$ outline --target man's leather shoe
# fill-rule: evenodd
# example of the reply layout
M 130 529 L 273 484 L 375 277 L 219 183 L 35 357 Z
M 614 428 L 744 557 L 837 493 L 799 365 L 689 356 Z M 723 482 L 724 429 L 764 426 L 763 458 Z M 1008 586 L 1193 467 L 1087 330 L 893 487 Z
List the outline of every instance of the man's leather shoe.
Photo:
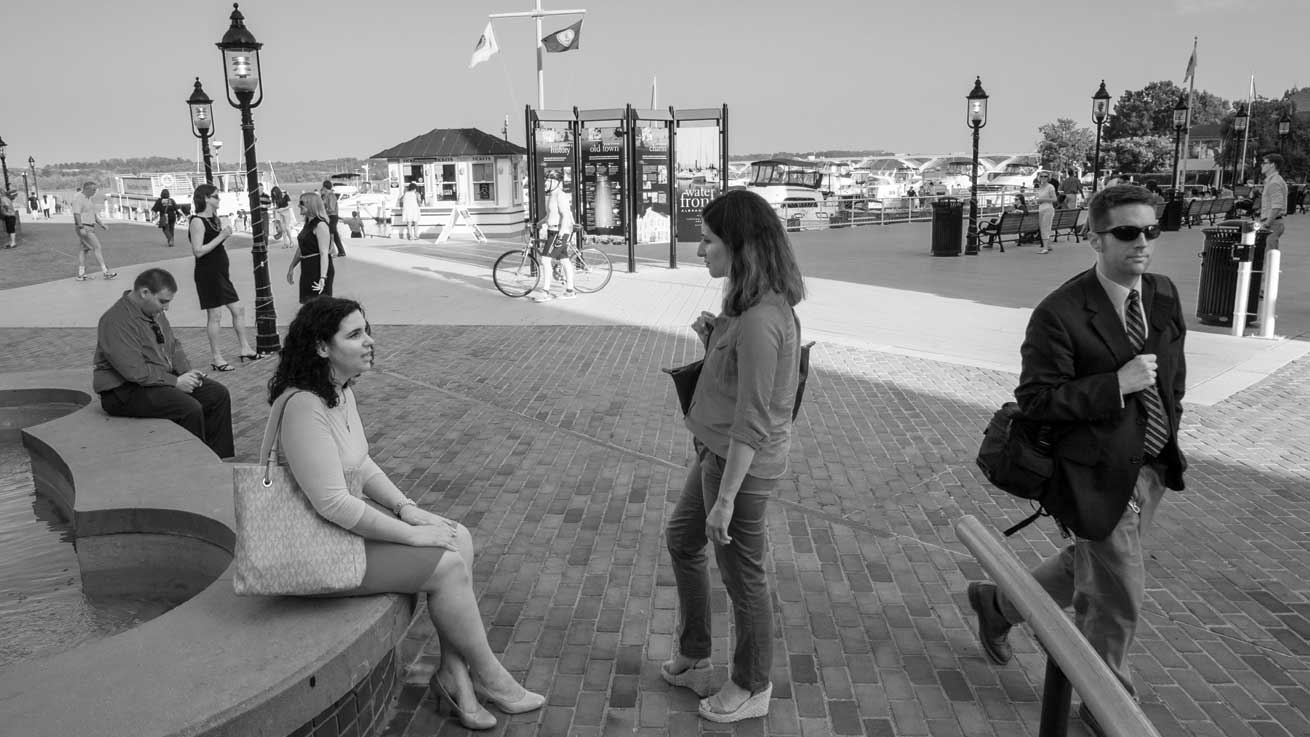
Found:
M 1001 665 L 1007 664 L 1012 658 L 1012 650 L 1007 638 L 1012 626 L 1006 621 L 997 608 L 996 603 L 996 585 L 989 583 L 974 582 L 969 584 L 967 591 L 970 605 L 978 617 L 978 636 L 983 650 L 994 663 Z

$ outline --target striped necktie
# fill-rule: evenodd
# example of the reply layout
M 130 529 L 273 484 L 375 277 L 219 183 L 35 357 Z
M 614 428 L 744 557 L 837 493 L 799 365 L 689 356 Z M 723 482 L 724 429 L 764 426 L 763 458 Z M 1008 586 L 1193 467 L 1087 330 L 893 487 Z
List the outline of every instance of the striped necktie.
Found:
M 1139 392 L 1147 411 L 1147 425 L 1143 450 L 1146 455 L 1157 456 L 1167 443 L 1169 434 L 1168 423 L 1156 385 L 1152 385 Z M 1140 353 L 1145 345 L 1145 326 L 1141 309 L 1139 293 L 1131 289 L 1125 304 L 1125 319 L 1127 335 L 1135 350 Z

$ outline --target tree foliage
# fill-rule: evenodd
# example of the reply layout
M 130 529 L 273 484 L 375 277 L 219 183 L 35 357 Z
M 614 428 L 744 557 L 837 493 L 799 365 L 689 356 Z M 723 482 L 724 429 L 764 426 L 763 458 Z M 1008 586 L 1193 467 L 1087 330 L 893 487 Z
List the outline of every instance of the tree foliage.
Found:
M 1280 139 L 1277 129 L 1280 118 L 1291 108 L 1288 98 L 1304 90 L 1288 90 L 1279 100 L 1259 99 L 1253 101 L 1249 112 L 1244 175 L 1238 177 L 1259 179 L 1258 157 L 1265 153 L 1282 151 L 1286 159 L 1283 174 L 1289 179 L 1304 179 L 1310 171 L 1310 115 L 1304 114 L 1290 115 L 1292 123 L 1290 132 L 1285 142 Z M 1224 144 L 1215 160 L 1224 169 L 1231 170 L 1236 159 L 1241 159 L 1243 135 L 1234 130 L 1235 111 L 1225 116 L 1220 122 L 1221 138 Z M 1296 111 L 1300 113 L 1310 113 L 1310 111 Z
M 1094 145 L 1094 132 L 1087 128 L 1079 128 L 1073 119 L 1059 118 L 1056 122 L 1044 124 L 1038 128 L 1041 137 L 1037 143 L 1037 151 L 1043 168 L 1061 171 L 1071 168 L 1081 170 L 1089 167 Z
M 1103 131 L 1105 138 L 1110 139 L 1149 136 L 1172 136 L 1174 132 L 1172 116 L 1175 107 L 1187 91 L 1170 81 L 1158 81 L 1147 84 L 1143 89 L 1126 91 L 1120 97 L 1115 105 Z M 1191 125 L 1200 125 L 1219 121 L 1232 111 L 1232 103 L 1206 91 L 1196 91 L 1192 104 Z
M 1150 173 L 1160 171 L 1169 171 L 1173 165 L 1174 141 L 1172 136 L 1135 136 L 1102 142 L 1101 157 L 1101 170 L 1136 173 Z

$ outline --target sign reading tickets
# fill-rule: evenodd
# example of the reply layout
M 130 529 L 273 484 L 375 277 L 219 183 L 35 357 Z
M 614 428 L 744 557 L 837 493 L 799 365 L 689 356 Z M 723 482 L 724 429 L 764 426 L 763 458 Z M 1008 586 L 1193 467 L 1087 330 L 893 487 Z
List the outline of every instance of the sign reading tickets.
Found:
M 582 224 L 588 235 L 624 236 L 625 232 L 624 203 L 623 139 L 616 135 L 614 126 L 584 127 L 580 143 L 582 164 L 581 179 Z
M 640 200 L 637 210 L 636 243 L 668 243 L 670 239 L 671 209 L 668 196 L 670 171 L 669 162 L 669 130 L 666 123 L 660 122 L 639 127 L 636 146 L 639 194 Z
M 543 217 L 545 213 L 545 178 L 548 171 L 555 170 L 560 172 L 563 182 L 572 187 L 576 184 L 577 179 L 574 172 L 573 149 L 574 143 L 572 133 L 568 128 L 551 128 L 544 127 L 536 129 L 536 159 L 535 163 L 538 187 L 535 195 L 539 217 Z

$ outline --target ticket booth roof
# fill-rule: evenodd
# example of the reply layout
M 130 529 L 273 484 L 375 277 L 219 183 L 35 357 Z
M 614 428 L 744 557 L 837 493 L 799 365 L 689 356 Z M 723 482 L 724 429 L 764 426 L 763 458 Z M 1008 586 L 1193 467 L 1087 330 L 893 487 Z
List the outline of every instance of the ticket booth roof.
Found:
M 526 155 L 527 151 L 522 147 L 475 128 L 435 129 L 375 154 L 369 158 L 391 160 L 416 160 L 457 157 Z

